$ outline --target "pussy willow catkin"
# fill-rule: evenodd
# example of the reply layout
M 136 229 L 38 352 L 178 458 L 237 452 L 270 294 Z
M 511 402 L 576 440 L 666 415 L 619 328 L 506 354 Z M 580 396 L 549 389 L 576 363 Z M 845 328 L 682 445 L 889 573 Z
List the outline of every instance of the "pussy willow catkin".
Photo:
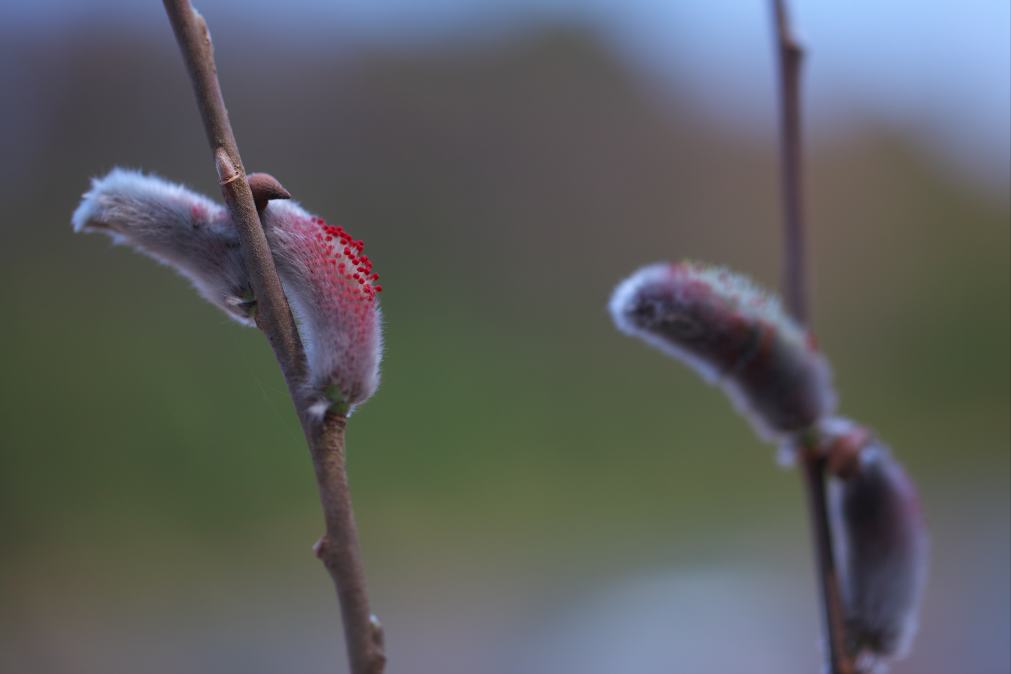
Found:
M 270 201 L 260 215 L 285 294 L 291 306 L 305 350 L 310 391 L 320 401 L 312 408 L 320 412 L 335 404 L 345 412 L 369 398 L 377 390 L 382 346 L 378 295 L 382 289 L 363 244 L 340 226 L 333 226 L 289 201 Z M 223 207 L 184 187 L 139 172 L 117 169 L 96 180 L 71 218 L 75 231 L 101 232 L 161 262 L 188 278 L 204 298 L 244 325 L 254 325 L 256 304 L 241 253 L 237 230 Z
M 835 467 L 835 473 L 829 483 L 829 510 L 835 541 L 835 550 L 840 572 L 850 645 L 864 671 L 874 671 L 886 661 L 905 655 L 916 630 L 918 611 L 925 582 L 928 553 L 927 531 L 915 485 L 889 450 L 868 430 L 848 420 L 835 418 L 822 421 L 818 433 L 823 452 Z
M 762 438 L 777 439 L 806 429 L 834 409 L 835 400 L 829 364 L 817 348 L 813 337 L 786 315 L 775 297 L 758 289 L 751 281 L 726 269 L 693 262 L 645 266 L 616 287 L 610 302 L 610 310 L 617 327 L 627 334 L 634 335 L 691 366 L 707 381 L 718 384 L 752 423 Z

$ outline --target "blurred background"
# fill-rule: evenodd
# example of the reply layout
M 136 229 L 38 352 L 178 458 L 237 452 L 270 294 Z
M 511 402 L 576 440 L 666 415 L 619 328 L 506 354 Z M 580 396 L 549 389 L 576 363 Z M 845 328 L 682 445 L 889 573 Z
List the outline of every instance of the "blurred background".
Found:
M 773 56 L 765 1 L 435 0 L 244 2 L 199 2 L 215 38 L 220 75 L 245 164 L 277 175 L 306 207 L 362 237 L 383 278 L 387 346 L 382 387 L 349 426 L 350 471 L 374 606 L 386 626 L 392 674 L 816 673 L 819 616 L 801 484 L 694 373 L 614 331 L 604 307 L 614 283 L 643 263 L 686 256 L 727 264 L 774 287 L 780 252 Z M 90 178 L 119 165 L 142 168 L 216 195 L 213 169 L 188 81 L 160 3 L 40 1 L 7 6 L 0 34 L 0 187 L 5 205 L 0 245 L 0 666 L 4 673 L 330 673 L 345 668 L 332 585 L 309 548 L 322 530 L 311 465 L 273 357 L 260 334 L 231 323 L 169 271 L 100 237 L 73 236 L 68 220 Z M 1010 671 L 1009 504 L 1009 203 L 1011 10 L 1004 0 L 949 2 L 793 1 L 794 23 L 811 52 L 805 77 L 811 258 L 815 330 L 835 365 L 843 412 L 877 429 L 919 482 L 933 537 L 933 559 L 919 639 L 896 674 L 1005 674 Z

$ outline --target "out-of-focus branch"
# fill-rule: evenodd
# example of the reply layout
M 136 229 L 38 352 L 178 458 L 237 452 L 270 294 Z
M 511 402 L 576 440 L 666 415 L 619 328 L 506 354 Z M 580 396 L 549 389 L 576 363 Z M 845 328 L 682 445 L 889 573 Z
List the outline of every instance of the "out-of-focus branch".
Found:
M 838 572 L 836 567 L 826 497 L 826 460 L 810 449 L 805 448 L 801 452 L 800 461 L 807 494 L 807 502 L 814 541 L 815 560 L 818 571 L 824 630 L 830 674 L 857 674 L 847 647 L 846 628 Z
M 792 32 L 784 0 L 772 0 L 776 38 L 776 49 L 779 75 L 780 117 L 781 190 L 784 221 L 784 256 L 782 282 L 785 303 L 790 313 L 802 324 L 809 323 L 808 311 L 805 254 L 805 245 L 802 161 L 802 137 L 800 83 L 804 52 Z
M 779 82 L 780 116 L 781 190 L 784 222 L 784 240 L 782 286 L 787 309 L 802 324 L 809 323 L 805 258 L 805 239 L 802 174 L 802 135 L 800 90 L 801 70 L 804 52 L 792 32 L 784 0 L 772 0 Z M 854 666 L 847 649 L 846 628 L 839 581 L 834 554 L 831 526 L 827 511 L 825 459 L 812 448 L 797 448 L 804 478 L 818 573 L 829 671 L 833 674 L 854 674 Z
M 187 0 L 164 0 L 164 5 L 185 61 L 214 158 L 224 201 L 237 230 L 256 301 L 256 323 L 268 338 L 281 368 L 307 440 L 314 467 L 327 531 L 314 548 L 333 579 L 340 603 L 352 674 L 381 674 L 385 668 L 382 629 L 370 611 L 347 480 L 344 444 L 346 418 L 330 411 L 321 419 L 309 412 L 310 401 L 304 396 L 305 357 L 294 321 L 281 286 L 230 124 L 218 81 L 210 36 L 205 22 Z

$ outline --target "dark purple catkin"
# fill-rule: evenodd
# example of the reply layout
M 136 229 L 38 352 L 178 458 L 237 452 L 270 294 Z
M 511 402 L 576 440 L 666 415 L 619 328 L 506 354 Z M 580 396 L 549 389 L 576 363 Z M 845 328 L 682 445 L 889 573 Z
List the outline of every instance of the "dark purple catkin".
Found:
M 925 581 L 928 553 L 927 532 L 915 486 L 888 449 L 867 430 L 847 420 L 833 419 L 824 422 L 822 432 L 823 444 L 835 474 L 829 484 L 829 508 L 843 593 L 850 647 L 861 672 L 882 672 L 888 661 L 906 655 L 916 630 L 918 610 Z
M 807 429 L 834 410 L 835 399 L 829 366 L 809 333 L 785 314 L 776 298 L 758 288 L 747 279 L 724 268 L 689 262 L 652 265 L 641 269 L 617 286 L 610 301 L 611 314 L 620 331 L 636 336 L 691 366 L 704 378 L 721 386 L 740 410 L 746 414 L 763 439 L 782 439 Z

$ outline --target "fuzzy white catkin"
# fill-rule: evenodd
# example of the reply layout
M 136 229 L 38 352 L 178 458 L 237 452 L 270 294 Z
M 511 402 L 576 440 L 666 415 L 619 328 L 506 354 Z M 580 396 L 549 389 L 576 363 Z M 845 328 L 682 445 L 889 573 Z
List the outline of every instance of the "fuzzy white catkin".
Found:
M 270 201 L 260 216 L 274 257 L 280 280 L 290 304 L 306 354 L 309 387 L 320 401 L 312 408 L 319 413 L 334 404 L 347 412 L 370 397 L 378 387 L 382 346 L 377 278 L 362 246 L 341 228 L 332 226 L 289 201 Z M 200 194 L 157 177 L 116 168 L 107 175 L 94 180 L 71 219 L 75 232 L 104 232 L 117 243 L 128 245 L 172 268 L 190 280 L 203 297 L 243 324 L 254 325 L 255 302 L 241 252 L 238 233 L 226 210 Z
M 71 217 L 75 232 L 99 232 L 109 235 L 115 243 L 127 245 L 166 265 L 191 281 L 201 296 L 241 323 L 251 325 L 252 293 L 235 229 L 224 208 L 184 187 L 153 176 L 118 168 L 101 178 L 96 178 Z
M 919 607 L 926 578 L 929 549 L 926 527 L 914 484 L 888 449 L 868 433 L 866 442 L 859 450 L 854 467 L 843 477 L 832 477 L 829 486 L 829 509 L 839 570 L 851 649 L 856 655 L 861 672 L 884 672 L 888 662 L 906 655 L 916 631 Z

